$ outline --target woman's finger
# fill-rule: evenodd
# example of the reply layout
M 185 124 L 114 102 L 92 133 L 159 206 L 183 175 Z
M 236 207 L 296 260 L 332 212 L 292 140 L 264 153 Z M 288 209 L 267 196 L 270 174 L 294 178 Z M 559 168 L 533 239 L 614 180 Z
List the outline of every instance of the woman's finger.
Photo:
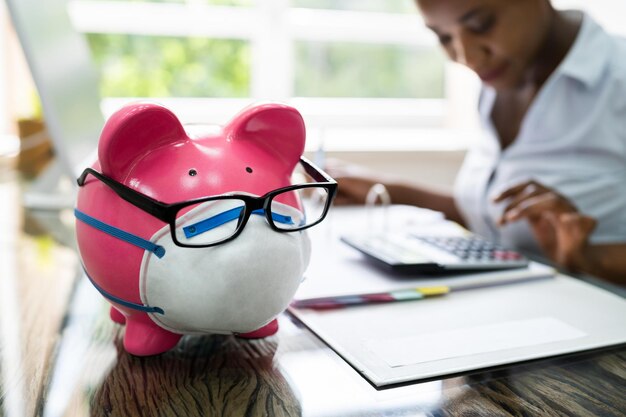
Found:
M 506 223 L 521 220 L 519 219 L 527 218 L 532 221 L 533 220 L 544 212 L 549 211 L 557 213 L 570 212 L 576 211 L 574 207 L 566 200 L 554 193 L 543 193 L 541 194 L 523 201 L 515 208 L 503 214 L 502 220 L 503 224 Z
M 513 212 L 517 210 L 525 204 L 529 200 L 533 199 L 551 192 L 543 188 L 540 188 L 530 185 L 516 194 L 509 196 L 509 203 L 505 207 L 502 212 L 501 221 L 506 217 L 509 212 Z
M 526 190 L 530 187 L 532 189 L 540 189 L 549 190 L 548 188 L 539 183 L 534 180 L 530 180 L 513 186 L 501 192 L 491 199 L 496 203 L 501 202 L 506 199 L 514 196 Z

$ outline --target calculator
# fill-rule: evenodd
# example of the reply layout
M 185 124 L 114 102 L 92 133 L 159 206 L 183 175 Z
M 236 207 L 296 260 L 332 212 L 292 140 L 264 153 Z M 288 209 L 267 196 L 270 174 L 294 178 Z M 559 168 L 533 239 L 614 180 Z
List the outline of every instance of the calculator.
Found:
M 504 247 L 472 234 L 461 236 L 426 236 L 411 234 L 391 234 L 387 233 L 355 236 L 343 236 L 340 240 L 359 251 L 378 264 L 395 272 L 406 273 L 442 273 L 482 271 L 523 268 L 528 266 L 529 260 L 519 252 Z

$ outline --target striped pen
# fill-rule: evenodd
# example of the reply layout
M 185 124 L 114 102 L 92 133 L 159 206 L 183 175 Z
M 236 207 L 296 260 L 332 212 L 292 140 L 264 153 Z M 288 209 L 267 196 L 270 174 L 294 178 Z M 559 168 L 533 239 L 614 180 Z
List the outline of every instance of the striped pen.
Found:
M 296 300 L 291 303 L 291 307 L 300 308 L 314 309 L 318 310 L 344 308 L 350 306 L 393 302 L 415 300 L 431 297 L 444 295 L 450 292 L 449 286 L 434 286 L 432 287 L 421 287 L 391 291 L 389 292 L 346 295 Z

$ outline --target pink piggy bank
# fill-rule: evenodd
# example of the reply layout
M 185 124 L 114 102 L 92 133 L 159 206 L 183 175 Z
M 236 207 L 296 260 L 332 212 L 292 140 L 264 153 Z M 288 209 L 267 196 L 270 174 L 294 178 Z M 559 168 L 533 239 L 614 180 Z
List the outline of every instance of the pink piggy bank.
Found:
M 310 256 L 310 245 L 305 229 L 322 221 L 336 192 L 336 183 L 302 156 L 305 140 L 305 128 L 301 115 L 293 108 L 278 104 L 265 104 L 248 107 L 224 126 L 212 126 L 200 134 L 190 135 L 171 111 L 157 104 L 139 103 L 122 108 L 107 121 L 99 142 L 98 161 L 81 175 L 75 212 L 77 241 L 85 272 L 93 284 L 112 305 L 110 313 L 112 320 L 125 324 L 124 347 L 129 353 L 142 356 L 162 353 L 174 347 L 183 334 L 222 333 L 250 337 L 264 337 L 274 334 L 278 328 L 276 317 L 288 306 L 300 283 Z M 299 163 L 313 181 L 292 186 L 292 174 Z M 301 198 L 315 194 L 317 203 L 305 213 Z

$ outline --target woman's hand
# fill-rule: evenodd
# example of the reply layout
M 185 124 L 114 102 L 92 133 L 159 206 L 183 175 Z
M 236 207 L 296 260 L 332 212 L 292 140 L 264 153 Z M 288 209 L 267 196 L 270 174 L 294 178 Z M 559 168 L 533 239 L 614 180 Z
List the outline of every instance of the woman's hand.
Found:
M 401 178 L 388 174 L 375 173 L 363 167 L 336 160 L 329 159 L 325 167 L 327 172 L 338 181 L 338 192 L 335 200 L 336 204 L 364 204 L 373 186 L 380 184 L 384 185 L 386 193 L 380 200 L 395 204 L 411 205 L 442 212 L 446 218 L 465 226 L 465 221 L 457 208 L 450 192 L 430 187 L 425 184 L 419 184 L 408 182 Z
M 585 252 L 588 246 L 588 239 L 596 225 L 596 221 L 590 217 L 580 214 L 575 206 L 566 198 L 557 192 L 535 181 L 528 181 L 507 189 L 494 198 L 494 203 L 508 201 L 498 224 L 502 225 L 523 219 L 527 219 L 540 246 L 546 255 L 559 264 L 571 269 L 579 261 L 585 257 Z
M 622 285 L 626 284 L 626 243 L 589 244 L 589 238 L 596 226 L 596 220 L 580 213 L 571 202 L 557 192 L 534 181 L 528 181 L 505 190 L 494 198 L 494 202 L 508 201 L 499 223 L 505 224 L 523 219 L 527 219 L 539 243 L 546 255 L 558 264 L 572 271 L 588 273 Z
M 328 159 L 325 169 L 338 183 L 338 189 L 334 204 L 341 205 L 361 205 L 365 203 L 367 195 L 374 185 L 381 182 L 375 175 L 364 168 L 333 159 Z

